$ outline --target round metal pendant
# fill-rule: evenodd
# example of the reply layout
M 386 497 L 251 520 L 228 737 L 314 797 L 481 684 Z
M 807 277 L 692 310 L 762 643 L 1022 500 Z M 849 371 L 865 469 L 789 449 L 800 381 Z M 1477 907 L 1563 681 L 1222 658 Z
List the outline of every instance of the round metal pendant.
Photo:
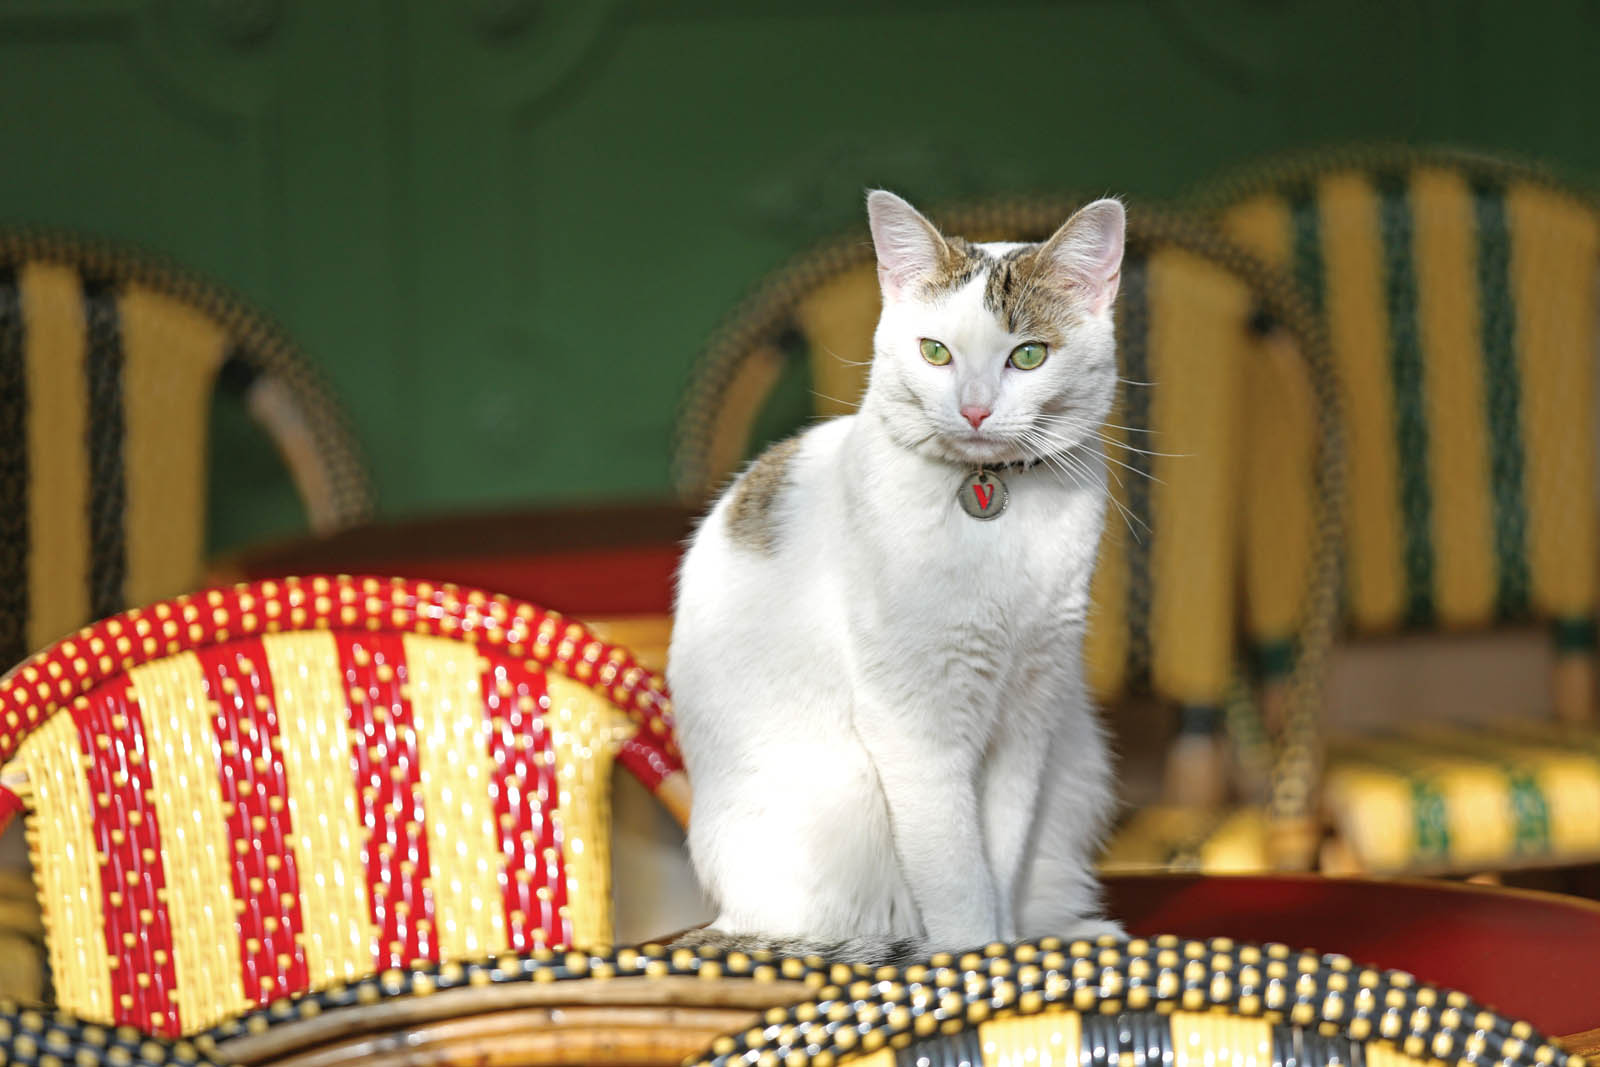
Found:
M 969 472 L 958 491 L 958 499 L 964 511 L 973 518 L 986 520 L 998 517 L 1007 507 L 1009 496 L 1007 486 L 997 472 L 980 469 Z

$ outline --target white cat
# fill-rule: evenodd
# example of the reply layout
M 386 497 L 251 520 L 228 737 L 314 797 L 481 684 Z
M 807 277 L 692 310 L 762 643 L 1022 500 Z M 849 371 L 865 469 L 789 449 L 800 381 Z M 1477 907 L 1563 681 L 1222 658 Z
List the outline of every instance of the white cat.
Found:
M 876 190 L 867 199 L 883 300 L 869 385 L 857 414 L 820 424 L 764 452 L 724 493 L 698 531 L 682 566 L 668 675 L 694 798 L 688 837 L 696 872 L 721 911 L 715 923 L 682 942 L 821 953 L 831 959 L 882 962 L 1024 936 L 1092 936 L 1118 929 L 1102 917 L 1092 864 L 1113 805 L 1111 758 L 1085 688 L 1082 655 L 1090 583 L 1106 505 L 1105 469 L 1097 435 L 1117 386 L 1112 309 L 1123 255 L 1124 209 L 1112 199 L 1085 206 L 1042 245 L 976 244 L 944 237 L 904 199 Z

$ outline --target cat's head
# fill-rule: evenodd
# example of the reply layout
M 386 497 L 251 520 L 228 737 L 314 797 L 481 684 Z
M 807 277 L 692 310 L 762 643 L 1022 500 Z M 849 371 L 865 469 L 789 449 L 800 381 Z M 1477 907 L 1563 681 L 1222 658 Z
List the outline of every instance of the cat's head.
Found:
M 1058 453 L 1093 439 L 1109 410 L 1117 382 L 1113 313 L 1123 252 L 1125 220 L 1122 204 L 1106 198 L 1083 207 L 1042 244 L 976 244 L 943 235 L 904 199 L 880 189 L 868 195 L 868 211 L 883 298 L 866 404 L 882 417 L 896 441 L 919 452 L 957 463 L 1007 463 Z

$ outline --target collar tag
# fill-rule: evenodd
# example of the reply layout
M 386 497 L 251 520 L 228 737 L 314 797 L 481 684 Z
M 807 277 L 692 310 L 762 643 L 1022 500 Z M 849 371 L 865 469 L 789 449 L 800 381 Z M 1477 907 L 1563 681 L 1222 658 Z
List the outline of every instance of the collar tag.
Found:
M 1006 484 L 997 471 L 980 468 L 971 471 L 965 476 L 957 494 L 958 500 L 966 514 L 976 519 L 987 520 L 996 518 L 1004 512 L 1010 499 Z

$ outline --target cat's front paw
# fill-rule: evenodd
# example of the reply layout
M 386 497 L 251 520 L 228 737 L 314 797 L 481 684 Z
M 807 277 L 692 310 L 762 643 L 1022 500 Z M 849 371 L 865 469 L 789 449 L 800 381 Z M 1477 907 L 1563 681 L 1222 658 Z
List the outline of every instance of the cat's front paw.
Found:
M 713 926 L 689 931 L 666 946 L 669 950 L 681 948 L 708 955 L 723 955 L 736 951 L 752 954 L 765 953 L 775 957 L 818 958 L 827 963 L 863 964 L 871 966 L 902 965 L 915 961 L 925 952 L 925 945 L 918 939 L 868 935 L 842 939 L 818 939 L 769 936 L 726 932 Z
M 1106 918 L 1083 919 L 1072 924 L 1056 936 L 1065 942 L 1081 940 L 1093 942 L 1102 937 L 1125 939 L 1127 935 L 1125 930 L 1119 922 Z

